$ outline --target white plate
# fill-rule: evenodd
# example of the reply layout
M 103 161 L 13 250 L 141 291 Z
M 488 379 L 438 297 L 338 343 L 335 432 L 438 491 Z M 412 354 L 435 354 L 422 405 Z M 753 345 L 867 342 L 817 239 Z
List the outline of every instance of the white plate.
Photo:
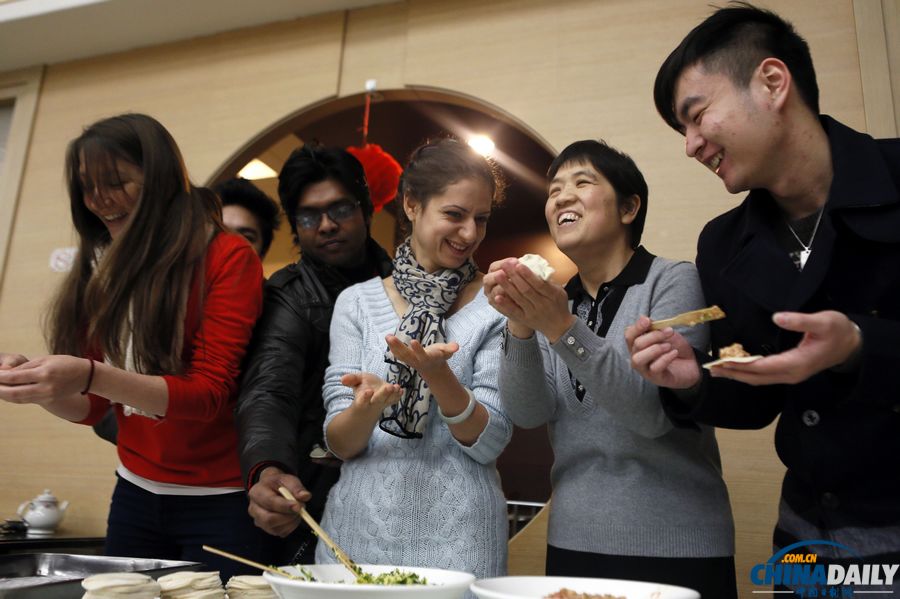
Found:
M 708 369 L 715 366 L 725 363 L 750 363 L 764 357 L 760 355 L 753 355 L 751 356 L 729 357 L 719 359 L 703 364 L 703 367 Z
M 662 584 L 613 579 L 561 577 L 512 576 L 479 580 L 472 584 L 471 589 L 480 599 L 539 599 L 565 588 L 581 593 L 598 594 L 609 594 L 630 599 L 700 599 L 700 594 L 690 589 Z
M 398 567 L 404 571 L 411 572 L 427 579 L 428 585 L 393 586 L 362 584 L 355 584 L 353 576 L 342 564 L 324 564 L 301 566 L 311 573 L 319 582 L 288 579 L 265 571 L 263 576 L 281 599 L 305 599 L 313 597 L 317 599 L 358 599 L 362 596 L 401 597 L 405 599 L 424 597 L 431 599 L 462 599 L 475 577 L 470 573 L 432 568 L 374 565 L 360 565 L 364 571 L 375 575 L 392 571 Z M 284 566 L 283 569 L 295 574 L 299 574 L 299 566 Z

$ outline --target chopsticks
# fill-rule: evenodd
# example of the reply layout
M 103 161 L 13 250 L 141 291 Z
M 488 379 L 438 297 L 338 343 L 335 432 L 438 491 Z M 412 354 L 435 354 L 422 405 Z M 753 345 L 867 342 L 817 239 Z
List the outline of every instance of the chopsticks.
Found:
M 298 580 L 303 580 L 304 578 L 293 575 L 279 568 L 271 566 L 267 566 L 262 564 L 210 546 L 203 545 L 202 549 L 208 552 L 213 553 L 238 562 L 291 579 Z
M 300 506 L 299 515 L 304 521 L 323 542 L 332 550 L 339 561 L 358 579 L 363 570 L 338 546 L 307 511 L 304 506 Z M 299 505 L 299 503 L 289 490 L 281 485 L 278 490 L 283 497 L 295 504 Z
M 710 307 L 683 313 L 671 318 L 653 321 L 650 328 L 652 330 L 658 330 L 678 325 L 687 326 L 694 326 L 709 321 L 725 318 L 725 312 L 715 305 Z

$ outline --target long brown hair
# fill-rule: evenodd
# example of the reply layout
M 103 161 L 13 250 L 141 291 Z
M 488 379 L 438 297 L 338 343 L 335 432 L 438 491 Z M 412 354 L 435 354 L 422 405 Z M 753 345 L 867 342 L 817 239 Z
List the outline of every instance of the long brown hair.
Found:
M 191 185 L 179 148 L 167 130 L 154 118 L 140 114 L 124 114 L 94 123 L 68 145 L 65 170 L 72 217 L 78 236 L 78 254 L 51 307 L 45 327 L 49 347 L 56 354 L 82 355 L 89 350 L 100 350 L 115 365 L 124 369 L 129 336 L 136 371 L 148 374 L 179 373 L 183 371 L 182 350 L 187 300 L 195 273 L 202 277 L 202 264 L 211 235 L 223 229 L 219 201 L 211 191 Z M 117 178 L 116 161 L 127 162 L 143 170 L 143 190 L 122 233 L 113 241 L 103 222 L 85 206 L 84 195 L 102 182 Z

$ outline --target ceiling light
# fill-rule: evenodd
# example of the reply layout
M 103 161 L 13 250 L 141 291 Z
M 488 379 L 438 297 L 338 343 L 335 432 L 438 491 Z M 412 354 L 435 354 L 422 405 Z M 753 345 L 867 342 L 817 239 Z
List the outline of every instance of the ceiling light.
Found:
M 488 137 L 484 135 L 473 135 L 468 140 L 468 144 L 477 152 L 483 156 L 487 156 L 491 154 L 495 148 L 494 142 Z
M 258 159 L 253 159 L 248 163 L 238 172 L 238 176 L 250 180 L 256 180 L 277 177 L 277 173 L 265 163 Z

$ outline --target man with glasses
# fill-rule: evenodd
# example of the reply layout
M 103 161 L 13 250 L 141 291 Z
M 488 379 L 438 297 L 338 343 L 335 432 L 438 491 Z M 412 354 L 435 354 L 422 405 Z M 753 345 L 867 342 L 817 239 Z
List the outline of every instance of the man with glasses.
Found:
M 339 462 L 324 451 L 322 437 L 324 414 L 321 389 L 328 360 L 330 323 L 335 299 L 345 287 L 371 278 L 390 275 L 391 259 L 368 234 L 373 208 L 362 165 L 350 154 L 341 148 L 312 148 L 305 146 L 291 153 L 279 176 L 279 196 L 302 259 L 274 273 L 266 284 L 264 312 L 257 324 L 247 357 L 237 409 L 240 458 L 250 501 L 249 512 L 258 526 L 274 536 L 285 538 L 279 552 L 284 563 L 313 563 L 315 540 L 307 526 L 301 524 L 291 503 L 279 495 L 278 488 L 284 485 L 315 519 L 320 518 L 328 492 L 339 476 Z

